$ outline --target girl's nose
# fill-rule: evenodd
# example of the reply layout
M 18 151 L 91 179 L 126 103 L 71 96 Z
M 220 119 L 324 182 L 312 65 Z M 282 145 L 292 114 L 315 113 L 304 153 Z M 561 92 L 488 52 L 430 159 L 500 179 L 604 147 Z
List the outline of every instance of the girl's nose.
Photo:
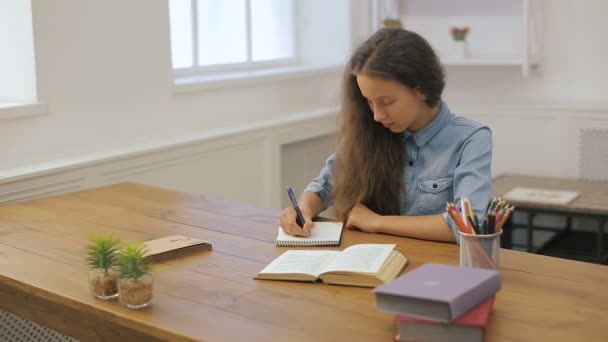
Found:
M 386 116 L 382 109 L 377 106 L 378 105 L 374 105 L 373 113 L 374 115 L 374 120 L 377 122 L 379 122 L 383 120 Z

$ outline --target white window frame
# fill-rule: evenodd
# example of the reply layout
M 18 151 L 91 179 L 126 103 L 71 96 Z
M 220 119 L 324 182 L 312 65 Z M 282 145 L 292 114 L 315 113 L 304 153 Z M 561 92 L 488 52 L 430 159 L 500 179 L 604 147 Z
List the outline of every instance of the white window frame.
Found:
M 7 98 L 0 95 L 0 125 L 8 121 L 25 117 L 38 116 L 47 114 L 47 110 L 46 105 L 40 102 L 38 88 L 38 82 L 35 53 L 32 8 L 31 0 L 26 0 L 22 5 L 27 6 L 26 12 L 12 13 L 9 9 L 8 13 L 19 18 L 24 19 L 19 21 L 18 27 L 8 27 L 12 37 L 17 37 L 23 42 L 27 41 L 29 47 L 16 47 L 9 43 L 9 49 L 15 49 L 11 52 L 17 51 L 21 56 L 21 62 L 32 61 L 28 66 L 27 75 L 32 77 L 31 82 L 31 92 L 25 92 L 14 98 L 12 97 Z M 13 65 L 9 63 L 10 67 L 14 69 L 23 71 L 24 65 Z M 11 77 L 7 77 L 3 75 L 5 82 L 11 82 Z M 19 17 L 24 13 L 26 13 L 28 19 Z
M 284 58 L 258 62 L 252 61 L 252 45 L 251 22 L 251 0 L 245 0 L 246 22 L 247 61 L 245 62 L 222 64 L 218 64 L 207 66 L 202 66 L 198 64 L 198 0 L 190 0 L 191 9 L 192 31 L 192 56 L 193 66 L 184 68 L 173 68 L 174 77 L 180 77 L 209 74 L 213 74 L 252 71 L 268 69 L 282 68 L 296 65 L 298 62 L 298 40 L 296 8 L 295 0 L 282 0 L 292 2 L 292 35 L 293 33 L 292 45 L 293 56 L 290 58 Z

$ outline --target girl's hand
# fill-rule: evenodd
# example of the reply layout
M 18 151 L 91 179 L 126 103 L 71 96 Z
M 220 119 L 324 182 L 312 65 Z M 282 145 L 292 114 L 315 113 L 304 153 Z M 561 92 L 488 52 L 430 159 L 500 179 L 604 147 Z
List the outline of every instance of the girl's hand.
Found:
M 305 222 L 304 226 L 300 227 L 296 222 L 296 213 L 294 207 L 289 207 L 284 209 L 280 216 L 280 225 L 285 233 L 296 236 L 308 236 L 310 233 L 314 225 L 311 216 L 308 211 L 302 210 L 302 214 L 304 218 Z
M 371 233 L 378 233 L 380 228 L 379 227 L 379 222 L 382 216 L 374 212 L 362 204 L 358 204 L 352 208 L 349 214 L 346 222 L 345 227 L 349 229 L 359 229 L 359 230 Z

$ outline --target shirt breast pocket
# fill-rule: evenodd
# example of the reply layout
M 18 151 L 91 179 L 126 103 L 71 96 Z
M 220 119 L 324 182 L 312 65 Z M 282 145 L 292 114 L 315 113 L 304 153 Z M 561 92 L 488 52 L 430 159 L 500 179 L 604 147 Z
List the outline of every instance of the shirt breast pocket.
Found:
M 453 200 L 453 176 L 440 176 L 438 177 L 427 177 L 423 178 L 418 181 L 418 192 L 417 201 L 419 212 L 426 214 L 437 214 L 442 213 L 445 209 L 446 201 Z

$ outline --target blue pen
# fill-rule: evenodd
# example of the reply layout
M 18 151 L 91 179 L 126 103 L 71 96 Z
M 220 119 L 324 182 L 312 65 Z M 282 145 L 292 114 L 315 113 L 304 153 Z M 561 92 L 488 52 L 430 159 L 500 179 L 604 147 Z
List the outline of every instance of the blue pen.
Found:
M 292 189 L 291 187 L 287 187 L 287 192 L 291 202 L 295 210 L 297 215 L 296 220 L 296 222 L 299 226 L 303 228 L 305 220 L 299 207 Z

